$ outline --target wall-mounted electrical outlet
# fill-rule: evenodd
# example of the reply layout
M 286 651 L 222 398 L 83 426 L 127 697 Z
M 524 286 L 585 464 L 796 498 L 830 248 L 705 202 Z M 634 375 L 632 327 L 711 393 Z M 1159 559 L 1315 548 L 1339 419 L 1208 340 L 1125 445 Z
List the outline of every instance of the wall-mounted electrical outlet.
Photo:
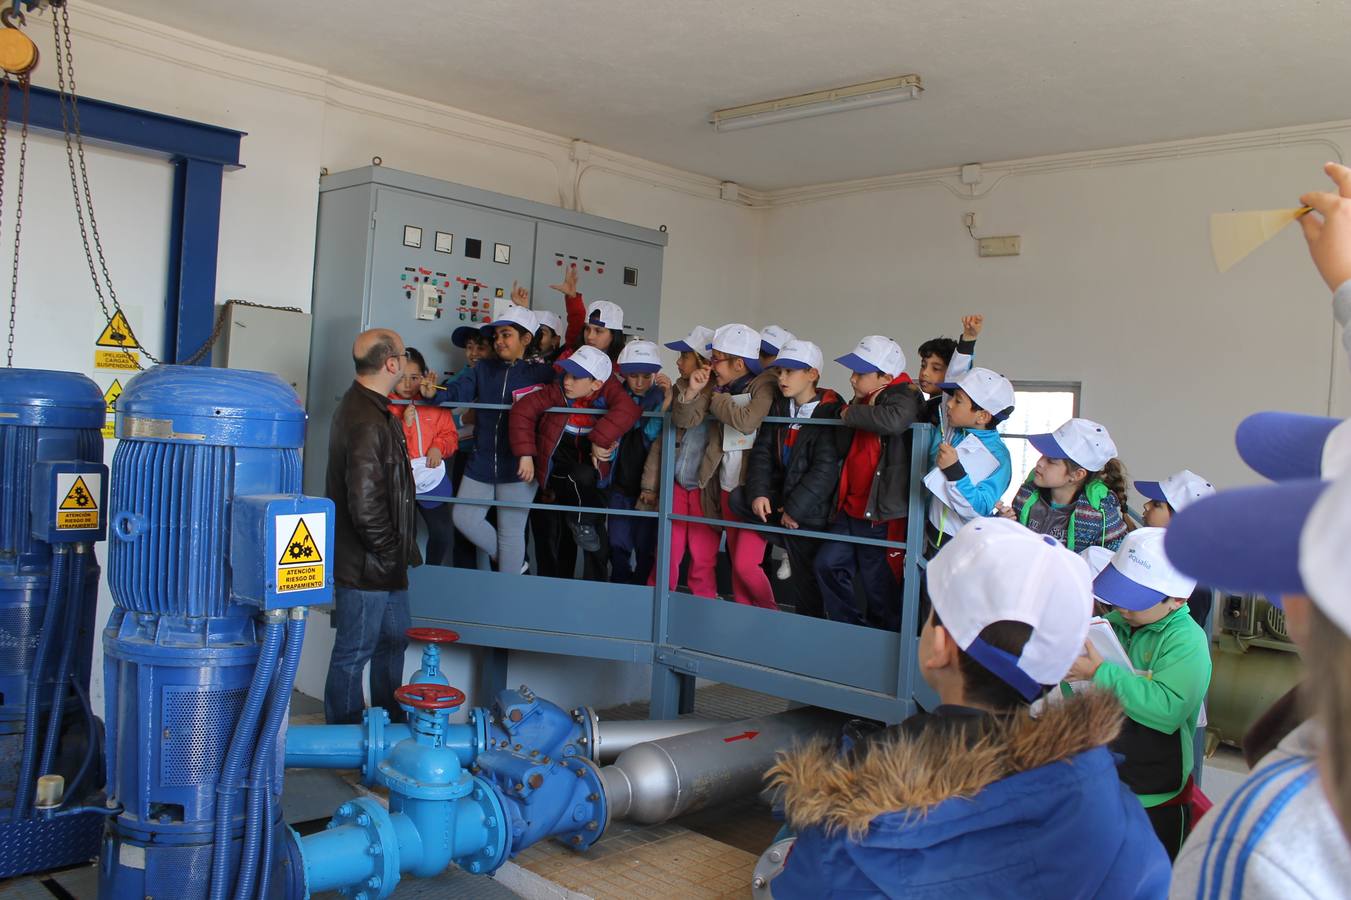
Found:
M 980 257 L 993 257 L 1016 256 L 1020 255 L 1021 247 L 1021 237 L 1017 235 L 1004 235 L 978 238 L 978 252 Z
M 977 213 L 973 211 L 969 211 L 964 214 L 963 219 L 964 226 L 970 231 L 974 230 L 977 226 Z

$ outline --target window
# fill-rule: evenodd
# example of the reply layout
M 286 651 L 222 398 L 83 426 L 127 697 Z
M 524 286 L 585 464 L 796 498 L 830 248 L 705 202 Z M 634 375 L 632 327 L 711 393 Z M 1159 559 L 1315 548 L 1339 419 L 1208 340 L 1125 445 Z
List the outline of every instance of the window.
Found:
M 1003 501 L 1009 503 L 1036 463 L 1040 455 L 1025 438 L 1026 435 L 1051 432 L 1069 419 L 1078 415 L 1081 384 L 1077 382 L 1052 382 L 1018 381 L 1014 383 L 1015 395 L 1015 408 L 1010 417 L 998 427 L 1012 458 L 1013 479 Z

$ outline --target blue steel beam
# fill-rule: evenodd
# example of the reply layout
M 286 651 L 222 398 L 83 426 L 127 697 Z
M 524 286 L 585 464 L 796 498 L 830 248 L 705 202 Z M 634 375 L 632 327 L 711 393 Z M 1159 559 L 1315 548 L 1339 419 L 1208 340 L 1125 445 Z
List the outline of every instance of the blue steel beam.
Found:
M 79 125 L 83 139 L 89 143 L 134 150 L 170 161 L 175 167 L 174 197 L 171 218 L 169 281 L 165 298 L 166 330 L 162 354 L 166 362 L 182 362 L 205 343 L 213 326 L 223 170 L 240 168 L 240 150 L 244 132 L 93 99 L 78 96 Z M 56 91 L 35 86 L 30 88 L 29 128 L 59 134 L 63 132 L 60 95 Z M 13 103 L 9 111 L 11 119 L 21 114 L 21 104 Z M 198 364 L 211 365 L 208 352 Z

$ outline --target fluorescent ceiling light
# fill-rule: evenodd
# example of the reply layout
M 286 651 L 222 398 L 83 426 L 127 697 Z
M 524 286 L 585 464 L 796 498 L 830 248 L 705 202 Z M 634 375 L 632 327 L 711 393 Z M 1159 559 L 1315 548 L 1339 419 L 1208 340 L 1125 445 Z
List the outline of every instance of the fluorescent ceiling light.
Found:
M 842 87 L 818 91 L 714 111 L 708 120 L 717 132 L 730 131 L 844 111 L 910 100 L 919 96 L 923 89 L 920 76 L 911 74 Z

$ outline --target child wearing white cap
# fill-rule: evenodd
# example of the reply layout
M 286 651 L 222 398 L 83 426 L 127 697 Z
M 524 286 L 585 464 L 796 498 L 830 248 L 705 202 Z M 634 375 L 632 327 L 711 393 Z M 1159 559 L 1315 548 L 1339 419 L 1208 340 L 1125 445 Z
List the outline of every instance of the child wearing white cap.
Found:
M 977 340 L 983 328 L 983 315 L 962 316 L 962 331 L 959 340 L 943 337 L 932 338 L 919 345 L 918 352 L 920 366 L 916 380 L 920 390 L 927 396 L 925 421 L 936 426 L 941 426 L 945 400 L 942 383 L 953 382 L 972 367 Z
M 862 338 L 852 352 L 835 360 L 850 369 L 854 399 L 840 411 L 847 428 L 837 429 L 842 460 L 836 515 L 831 531 L 839 534 L 883 540 L 904 540 L 899 526 L 909 510 L 910 427 L 923 416 L 924 397 L 905 372 L 905 354 L 896 342 L 878 334 Z M 816 560 L 816 574 L 829 619 L 897 631 L 900 621 L 899 567 L 893 567 L 892 558 L 899 560 L 903 550 L 866 545 L 832 542 L 821 547 Z M 854 582 L 861 579 L 868 609 L 858 609 Z
M 693 370 L 672 406 L 672 421 L 676 426 L 689 429 L 707 421 L 707 441 L 698 474 L 703 513 L 707 518 L 737 519 L 730 505 L 730 494 L 745 481 L 744 459 L 777 392 L 775 374 L 763 371 L 759 361 L 761 338 L 757 331 L 739 322 L 717 328 L 710 343 L 711 368 Z M 726 534 L 732 569 L 733 596 L 736 602 L 768 609 L 778 609 L 763 564 L 765 541 L 758 533 L 728 527 Z M 704 389 L 711 380 L 716 386 L 711 394 Z
M 772 324 L 766 326 L 760 330 L 761 342 L 759 360 L 762 367 L 767 369 L 773 365 L 773 360 L 784 346 L 791 341 L 795 340 L 795 335 L 778 325 Z
M 942 703 L 843 751 L 821 742 L 784 754 L 767 776 L 780 793 L 786 823 L 798 833 L 781 873 L 770 883 L 775 900 L 836 896 L 911 897 L 1160 898 L 1169 882 L 1168 862 L 1138 801 L 1119 780 L 1115 760 L 1107 746 L 1120 732 L 1122 717 L 1117 699 L 1103 690 L 1072 696 L 1032 718 L 1028 705 L 1066 676 L 1087 636 L 1091 604 L 1088 566 L 1057 543 L 1006 520 L 986 518 L 967 523 L 928 567 L 932 612 L 923 627 L 917 652 L 920 673 Z
M 661 438 L 662 419 L 640 417 L 620 439 L 613 458 L 607 493 L 609 509 L 634 510 L 644 499 L 644 476 L 647 458 Z M 656 521 L 648 518 L 613 516 L 607 521 L 610 546 L 610 580 L 615 583 L 643 584 L 651 573 L 655 558 Z M 657 345 L 647 340 L 636 340 L 627 343 L 619 356 L 617 366 L 622 383 L 641 414 L 666 412 L 673 400 L 670 381 L 660 374 L 661 361 Z M 656 479 L 646 486 L 650 508 L 655 509 Z
M 1105 427 L 1092 420 L 1073 418 L 1051 433 L 1028 436 L 1028 442 L 1043 455 L 1017 493 L 1011 507 L 998 506 L 998 513 L 1017 520 L 1038 533 L 1049 534 L 1076 553 L 1095 544 L 1116 550 L 1129 529 L 1124 512 L 1127 505 L 1125 468 L 1116 457 L 1117 449 Z
M 761 426 L 749 456 L 745 486 L 733 492 L 732 507 L 739 517 L 791 529 L 825 530 L 828 526 L 838 477 L 839 459 L 834 425 L 812 426 L 778 423 Z M 820 347 L 808 341 L 793 339 L 786 342 L 771 361 L 771 370 L 776 373 L 778 392 L 770 409 L 770 417 L 797 419 L 836 419 L 842 399 L 835 391 L 818 388 L 822 358 Z M 823 618 L 822 601 L 813 566 L 821 544 L 818 539 L 779 535 L 774 539 L 787 550 L 788 577 L 780 576 L 773 586 L 777 600 L 800 614 Z
M 1197 583 L 1173 567 L 1164 549 L 1165 529 L 1145 527 L 1128 534 L 1108 565 L 1094 578 L 1094 595 L 1115 608 L 1105 616 L 1126 651 L 1134 671 L 1104 660 L 1091 642 L 1084 642 L 1084 653 L 1071 667 L 1069 681 L 1088 681 L 1117 695 L 1129 720 L 1112 748 L 1125 757 L 1119 775 L 1138 797 L 1170 858 L 1175 857 L 1192 825 L 1196 724 L 1212 674 L 1208 637 L 1187 613 L 1186 600 Z
M 1213 485 L 1192 471 L 1185 469 L 1161 481 L 1136 481 L 1133 486 L 1146 499 L 1142 512 L 1143 525 L 1151 527 L 1167 527 L 1175 515 L 1198 500 L 1214 495 L 1215 489 Z M 1199 585 L 1187 601 L 1190 615 L 1204 630 L 1207 626 L 1213 600 L 1211 588 Z
M 565 327 L 561 318 L 557 313 L 547 310 L 535 310 L 539 325 L 535 338 L 534 354 L 541 360 L 553 364 L 563 352 L 563 340 L 565 332 Z
M 638 418 L 639 410 L 622 387 L 611 377 L 612 365 L 606 353 L 587 345 L 560 361 L 564 376 L 516 403 L 510 412 L 511 449 L 517 458 L 520 481 L 546 486 L 557 504 L 578 507 L 603 507 L 607 504 L 598 482 L 607 471 L 617 442 Z M 557 560 L 560 567 L 557 577 L 570 577 L 575 569 L 577 548 L 586 553 L 586 578 L 605 580 L 604 517 L 594 513 L 566 513 L 563 518 L 573 540 L 561 542 Z M 547 413 L 547 409 L 566 406 L 581 409 L 606 409 L 604 415 Z
M 929 505 L 928 542 L 934 550 L 941 548 L 943 542 L 971 519 L 994 514 L 996 504 L 1009 486 L 1012 476 L 1011 457 L 996 427 L 1013 411 L 1015 390 L 1007 379 L 991 370 L 977 367 L 968 370 L 955 381 L 939 385 L 947 394 L 947 423 L 952 434 L 932 447 L 930 461 L 932 468 L 923 481 L 931 496 Z
M 587 305 L 578 289 L 578 275 L 576 262 L 565 268 L 564 282 L 549 287 L 563 294 L 567 318 L 567 326 L 562 356 L 568 355 L 581 346 L 591 346 L 605 352 L 614 364 L 626 341 L 623 310 L 619 305 L 609 301 L 594 301 Z

